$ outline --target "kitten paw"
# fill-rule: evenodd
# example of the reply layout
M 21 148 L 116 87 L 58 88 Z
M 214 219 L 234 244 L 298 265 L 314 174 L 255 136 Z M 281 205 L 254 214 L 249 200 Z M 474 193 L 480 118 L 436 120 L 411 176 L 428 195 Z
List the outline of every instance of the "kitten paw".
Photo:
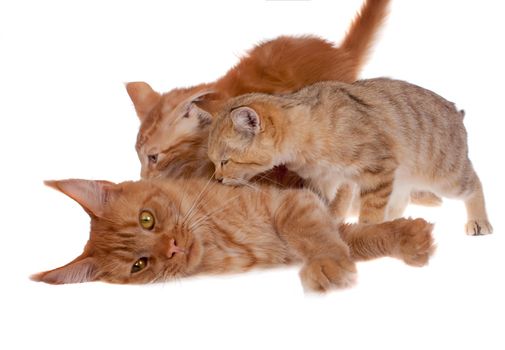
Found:
M 413 266 L 420 267 L 427 264 L 431 255 L 433 254 L 435 247 L 433 236 L 432 237 L 433 224 L 427 222 L 423 219 L 416 219 L 414 220 L 405 220 L 406 224 L 401 232 L 402 235 L 400 239 L 400 258 L 407 264 Z
M 317 258 L 306 263 L 300 272 L 300 276 L 303 286 L 306 291 L 323 292 L 336 288 L 344 288 L 349 287 L 355 284 L 357 274 L 355 264 L 347 258 L 343 258 L 338 260 L 333 258 Z
M 484 219 L 475 219 L 473 220 L 469 220 L 465 226 L 465 230 L 467 235 L 475 236 L 482 235 L 491 234 L 493 231 L 492 225 L 490 224 L 488 220 Z

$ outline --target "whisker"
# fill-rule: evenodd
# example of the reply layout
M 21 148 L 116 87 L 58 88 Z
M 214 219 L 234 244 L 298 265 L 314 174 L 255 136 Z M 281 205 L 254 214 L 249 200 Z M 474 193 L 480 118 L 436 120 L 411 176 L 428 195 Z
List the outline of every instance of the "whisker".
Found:
M 263 180 L 265 180 L 271 183 L 272 184 L 276 185 L 282 188 L 286 187 L 286 186 L 276 181 L 275 181 L 269 177 L 265 175 L 261 174 L 258 174 L 254 177 L 257 177 Z M 257 179 L 256 181 L 258 181 Z
M 187 222 L 188 226 L 188 230 L 193 230 L 195 225 L 196 225 L 204 221 L 209 219 L 212 215 L 219 211 L 223 209 L 229 204 L 231 204 L 230 202 L 241 196 L 243 194 L 239 194 L 233 197 L 232 197 L 227 200 L 220 206 L 216 208 L 210 212 L 199 218 L 194 222 L 193 223 Z
M 182 204 L 183 202 L 186 198 L 188 194 L 188 182 L 184 181 L 183 193 L 180 199 L 178 206 L 177 214 L 175 222 L 175 226 L 178 227 L 180 216 L 181 218 L 182 208 Z
M 245 186 L 252 189 L 256 191 L 263 192 L 263 189 L 261 189 L 261 185 L 259 185 L 255 183 L 254 184 L 244 179 L 232 179 L 241 185 Z
M 190 216 L 195 208 L 196 204 L 197 205 L 207 189 L 210 183 L 211 183 L 216 171 L 214 171 L 212 175 L 209 178 L 207 182 L 203 188 L 197 196 L 195 200 L 190 208 L 184 217 L 182 221 L 184 223 Z

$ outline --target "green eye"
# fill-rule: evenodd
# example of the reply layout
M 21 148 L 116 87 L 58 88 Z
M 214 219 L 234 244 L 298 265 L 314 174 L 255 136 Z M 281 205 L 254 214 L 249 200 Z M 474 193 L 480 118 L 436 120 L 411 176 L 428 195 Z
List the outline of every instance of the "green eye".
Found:
M 138 259 L 133 265 L 131 269 L 131 273 L 135 273 L 140 271 L 146 267 L 148 263 L 148 259 L 145 257 L 141 257 L 143 258 Z
M 154 217 L 152 213 L 148 211 L 142 211 L 140 214 L 139 219 L 140 225 L 145 229 L 150 230 L 154 227 L 155 223 L 155 221 Z

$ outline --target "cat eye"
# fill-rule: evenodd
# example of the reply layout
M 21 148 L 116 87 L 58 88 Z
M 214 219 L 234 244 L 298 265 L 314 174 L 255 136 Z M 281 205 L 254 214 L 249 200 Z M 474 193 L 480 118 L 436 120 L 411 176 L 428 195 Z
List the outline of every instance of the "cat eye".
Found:
M 222 167 L 228 163 L 229 161 L 229 159 L 225 159 L 227 160 L 222 160 L 221 163 L 221 167 Z
M 158 159 L 158 154 L 150 154 L 152 155 L 148 155 L 148 160 L 149 162 L 154 164 L 157 163 Z
M 154 217 L 152 213 L 148 211 L 142 211 L 140 214 L 139 218 L 139 222 L 141 226 L 145 229 L 150 230 L 154 227 L 155 223 L 155 221 Z
M 143 257 L 139 259 L 132 265 L 131 272 L 131 273 L 135 273 L 140 271 L 146 267 L 148 263 L 148 259 L 145 257 Z

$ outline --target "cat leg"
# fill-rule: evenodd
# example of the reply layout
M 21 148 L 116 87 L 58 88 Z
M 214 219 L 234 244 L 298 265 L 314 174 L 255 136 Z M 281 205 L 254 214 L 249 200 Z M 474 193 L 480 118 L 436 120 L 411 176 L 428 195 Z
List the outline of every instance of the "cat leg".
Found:
M 360 181 L 360 200 L 361 202 L 359 218 L 359 223 L 379 223 L 384 221 L 386 217 L 386 209 L 390 199 L 393 189 L 395 169 L 386 169 L 382 168 L 381 171 L 376 171 L 364 175 Z
M 354 261 L 367 260 L 388 256 L 394 257 L 402 260 L 406 263 L 413 266 L 421 266 L 426 265 L 435 248 L 432 232 L 433 225 L 422 219 L 402 219 L 404 218 L 378 224 L 342 224 L 340 227 L 340 234 L 342 238 L 349 246 L 351 257 Z
M 339 236 L 337 223 L 332 218 L 323 202 L 318 199 L 316 195 L 310 192 L 299 192 L 289 191 L 285 196 L 284 200 L 275 213 L 275 227 L 280 239 L 286 243 L 291 255 L 295 256 L 302 260 L 304 264 L 300 272 L 300 277 L 305 290 L 323 292 L 333 288 L 343 288 L 354 284 L 356 277 L 356 270 L 355 263 L 350 259 L 349 249 Z
M 485 204 L 484 196 L 481 182 L 473 168 L 472 163 L 468 161 L 462 175 L 456 179 L 452 179 L 449 183 L 445 182 L 441 189 L 442 194 L 446 195 L 449 197 L 455 197 L 464 200 L 467 212 L 467 222 L 465 226 L 465 230 L 468 235 L 481 235 L 493 233 L 493 229 L 488 219 Z
M 345 219 L 349 214 L 352 202 L 353 202 L 355 185 L 350 183 L 343 183 L 338 189 L 336 194 L 334 198 L 329 205 L 329 209 L 333 216 L 340 220 L 341 219 Z
M 405 210 L 409 202 L 411 194 L 411 187 L 406 181 L 400 182 L 397 177 L 394 183 L 393 190 L 390 197 L 387 207 L 386 212 L 386 220 L 393 220 L 402 217 Z
M 467 222 L 465 226 L 465 230 L 468 235 L 478 235 L 491 234 L 493 230 L 492 226 L 488 220 L 487 213 L 485 207 L 485 203 L 483 191 L 481 183 L 474 171 L 475 179 L 475 187 L 473 191 L 465 198 L 465 204 L 467 212 Z

